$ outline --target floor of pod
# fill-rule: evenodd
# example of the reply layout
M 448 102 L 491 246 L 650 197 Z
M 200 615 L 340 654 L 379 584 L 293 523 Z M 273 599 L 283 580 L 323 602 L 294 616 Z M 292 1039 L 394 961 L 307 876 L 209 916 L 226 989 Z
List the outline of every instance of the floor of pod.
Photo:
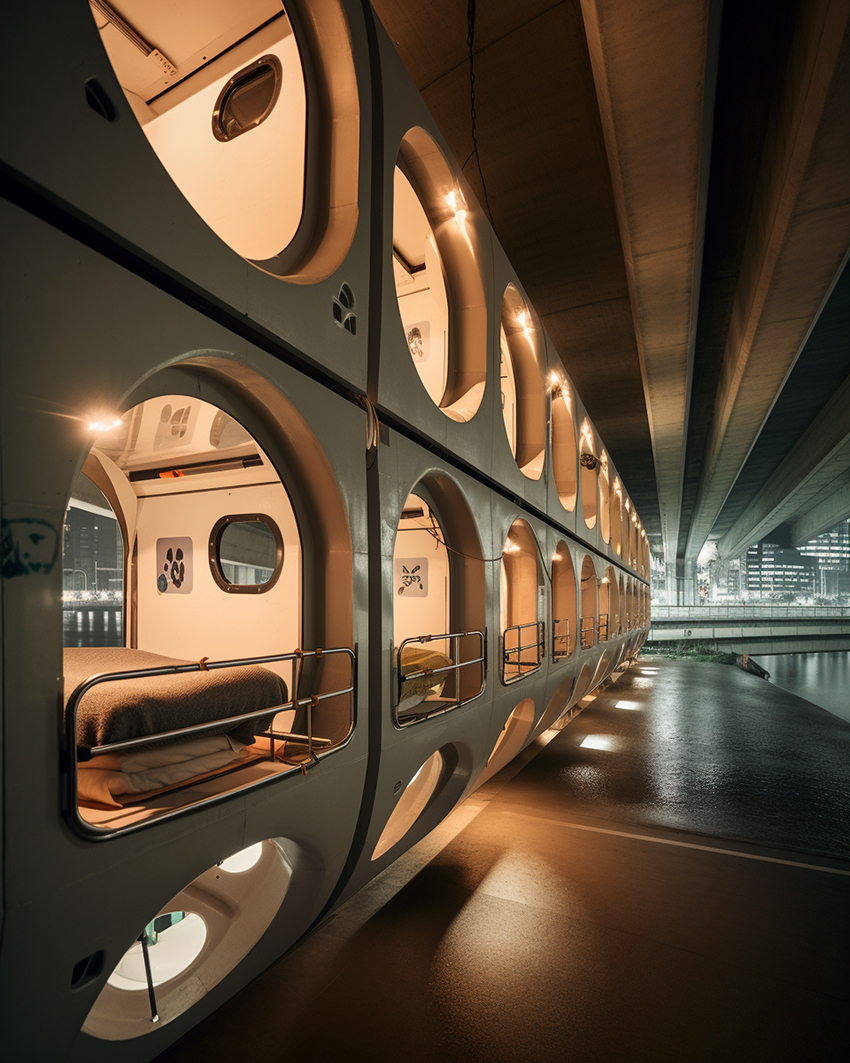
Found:
M 820 1063 L 846 1058 L 850 1001 L 850 723 L 730 665 L 641 658 L 558 732 L 550 732 L 455 811 L 438 829 L 339 910 L 310 937 L 160 1057 L 158 1063 L 238 1063 L 400 1061 L 404 1063 L 619 1063 L 623 1061 L 755 1061 Z

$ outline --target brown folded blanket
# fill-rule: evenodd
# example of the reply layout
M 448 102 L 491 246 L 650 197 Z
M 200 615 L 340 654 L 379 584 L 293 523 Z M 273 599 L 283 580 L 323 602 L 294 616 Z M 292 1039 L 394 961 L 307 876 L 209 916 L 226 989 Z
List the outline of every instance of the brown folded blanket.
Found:
M 287 684 L 272 671 L 257 664 L 230 668 L 107 682 L 92 688 L 80 702 L 77 717 L 77 743 L 90 747 L 163 732 L 194 724 L 209 722 L 265 708 L 277 709 L 287 700 Z M 195 663 L 134 649 L 114 647 L 110 648 L 68 648 L 64 650 L 65 703 L 79 684 L 97 674 L 157 668 Z M 229 728 L 227 723 L 205 734 L 227 733 L 247 741 L 270 725 L 274 712 Z

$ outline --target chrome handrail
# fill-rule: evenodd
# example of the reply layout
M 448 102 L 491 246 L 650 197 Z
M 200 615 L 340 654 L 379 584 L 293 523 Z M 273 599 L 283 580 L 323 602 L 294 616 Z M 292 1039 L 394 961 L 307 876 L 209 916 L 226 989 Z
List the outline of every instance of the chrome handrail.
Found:
M 468 631 L 412 636 L 402 641 L 398 647 L 396 659 L 396 709 L 401 701 L 404 684 L 412 680 L 450 672 L 454 674 L 456 696 L 450 705 L 441 705 L 431 710 L 400 719 L 396 711 L 396 721 L 401 727 L 458 707 L 478 697 L 484 691 L 486 671 L 485 637 L 483 632 L 479 630 Z M 406 646 L 415 643 L 423 644 L 451 640 L 451 664 L 433 669 L 422 669 L 406 673 L 402 672 L 402 653 Z M 461 669 L 475 664 L 480 665 L 480 688 L 472 695 L 462 699 L 458 696 L 460 691 L 459 673 Z M 478 640 L 479 656 L 461 662 L 460 640 L 471 636 Z
M 108 753 L 119 752 L 240 723 L 261 717 L 273 717 L 277 712 L 307 707 L 307 735 L 273 731 L 271 724 L 257 736 L 270 738 L 270 760 L 276 759 L 275 740 L 288 740 L 306 744 L 309 761 L 314 764 L 318 759 L 313 747 L 331 747 L 332 740 L 314 736 L 312 712 L 319 702 L 349 694 L 352 699 L 352 721 L 356 710 L 356 652 L 346 647 L 298 650 L 288 653 L 229 660 L 193 662 L 188 664 L 96 674 L 81 682 L 69 696 L 65 710 L 65 747 L 62 752 L 62 769 L 67 775 L 67 783 L 64 789 L 67 806 L 63 811 L 72 816 L 75 826 L 89 837 L 109 837 L 181 814 L 190 806 L 170 810 L 143 824 L 107 831 L 102 828 L 94 829 L 79 816 L 77 796 L 78 778 L 77 764 Z M 258 665 L 288 662 L 292 665 L 290 690 L 292 697 L 285 703 L 184 727 L 91 747 L 77 745 L 77 721 L 79 706 L 84 696 L 95 686 L 108 682 L 190 673 L 251 665 Z M 320 658 L 339 654 L 347 656 L 350 662 L 350 684 L 342 689 L 303 697 L 299 695 L 301 667 L 305 658 Z M 220 794 L 195 803 L 191 807 L 208 804 L 227 796 Z M 239 789 L 247 789 L 268 781 L 264 778 Z M 294 770 L 302 765 L 292 765 Z
M 505 629 L 501 637 L 502 655 L 502 682 L 512 682 L 540 668 L 544 654 L 545 630 L 543 621 L 536 621 L 511 626 Z M 536 629 L 537 637 L 535 643 L 523 644 L 521 632 L 531 628 Z M 536 649 L 536 660 L 526 662 L 521 659 L 522 652 L 530 649 Z M 508 664 L 512 664 L 519 669 L 519 674 L 509 681 L 505 677 Z M 517 631 L 517 646 L 509 649 L 506 644 L 508 633 Z M 517 655 L 517 660 L 513 662 L 509 661 L 512 655 Z
M 594 616 L 581 617 L 580 624 L 580 647 L 583 649 L 590 648 L 595 644 L 596 620 Z
M 609 635 L 609 613 L 604 613 L 599 615 L 598 626 L 597 641 L 599 642 L 608 641 Z

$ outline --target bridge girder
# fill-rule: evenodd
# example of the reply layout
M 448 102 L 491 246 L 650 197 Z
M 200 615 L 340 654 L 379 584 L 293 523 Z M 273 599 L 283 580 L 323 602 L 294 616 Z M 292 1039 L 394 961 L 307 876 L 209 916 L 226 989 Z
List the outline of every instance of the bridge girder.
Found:
M 797 532 L 791 534 L 799 544 L 813 536 L 798 538 L 813 523 L 810 519 L 813 507 L 821 511 L 820 521 L 833 520 L 825 528 L 831 527 L 850 513 L 850 498 L 841 498 L 835 487 L 850 470 L 850 378 L 848 378 L 783 462 L 758 493 L 752 503 L 718 543 L 718 556 L 720 560 L 734 559 L 742 554 L 751 544 L 760 540 L 782 523 L 798 524 Z

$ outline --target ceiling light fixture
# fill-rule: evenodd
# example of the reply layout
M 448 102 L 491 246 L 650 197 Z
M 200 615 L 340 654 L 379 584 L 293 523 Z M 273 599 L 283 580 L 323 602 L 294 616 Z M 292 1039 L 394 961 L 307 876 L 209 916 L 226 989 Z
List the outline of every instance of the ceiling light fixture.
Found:
M 121 425 L 121 418 L 114 418 L 113 420 L 103 419 L 95 419 L 88 424 L 88 430 L 101 433 L 113 430 Z

